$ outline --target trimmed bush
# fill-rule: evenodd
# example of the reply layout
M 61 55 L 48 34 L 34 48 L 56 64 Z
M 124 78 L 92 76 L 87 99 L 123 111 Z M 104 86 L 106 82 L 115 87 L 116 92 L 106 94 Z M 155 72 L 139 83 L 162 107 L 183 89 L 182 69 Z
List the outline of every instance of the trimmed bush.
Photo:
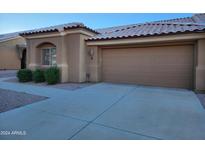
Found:
M 59 68 L 55 67 L 51 67 L 47 69 L 46 68 L 44 75 L 45 75 L 45 79 L 48 84 L 55 84 L 59 82 L 60 77 L 60 73 Z
M 28 69 L 22 69 L 18 70 L 17 75 L 17 79 L 18 77 L 19 82 L 27 82 L 32 81 L 32 71 Z
M 44 70 L 39 69 L 35 69 L 37 70 L 33 71 L 33 81 L 37 83 L 44 82 L 45 80 L 44 74 Z

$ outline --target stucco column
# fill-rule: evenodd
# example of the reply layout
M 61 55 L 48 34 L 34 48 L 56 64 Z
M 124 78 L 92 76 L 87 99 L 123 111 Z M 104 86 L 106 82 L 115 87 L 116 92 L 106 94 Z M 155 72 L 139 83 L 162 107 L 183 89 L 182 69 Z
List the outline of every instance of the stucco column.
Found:
M 63 36 L 61 36 L 61 46 L 58 50 L 57 48 L 57 62 L 59 69 L 60 67 L 61 73 L 61 82 L 67 82 L 69 81 L 68 66 L 67 60 L 68 58 L 66 46 L 65 37 Z
M 28 40 L 26 40 L 26 67 L 29 68 L 30 68 L 29 63 L 30 65 L 30 44 Z
M 196 83 L 195 87 L 197 91 L 201 91 L 203 90 L 204 92 L 205 88 L 205 39 L 201 39 L 203 40 L 198 40 L 197 45 L 197 59 L 196 74 L 196 80 L 195 84 Z
M 88 50 L 89 54 L 88 52 L 88 71 L 90 76 L 89 80 L 92 82 L 97 82 L 101 81 L 101 50 L 96 46 L 92 46 L 94 47 L 90 47 Z
M 37 64 L 36 58 L 38 50 L 38 49 L 33 47 L 31 41 L 27 40 L 27 65 L 29 69 L 34 70 L 35 70 L 38 65 Z

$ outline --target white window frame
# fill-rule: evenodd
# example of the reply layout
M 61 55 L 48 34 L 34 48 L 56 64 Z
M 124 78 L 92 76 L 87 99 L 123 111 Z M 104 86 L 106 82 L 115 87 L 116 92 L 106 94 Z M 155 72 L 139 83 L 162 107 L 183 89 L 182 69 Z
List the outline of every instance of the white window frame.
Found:
M 42 66 L 57 66 L 57 61 L 56 64 L 52 64 L 52 57 L 51 50 L 54 49 L 55 49 L 55 53 L 56 51 L 56 47 L 44 47 L 46 48 L 41 48 L 41 58 L 42 56 L 41 61 Z M 48 49 L 49 49 L 49 59 L 50 57 L 49 63 L 51 63 L 47 65 L 45 64 L 44 63 L 44 53 L 42 52 L 46 52 L 43 50 Z

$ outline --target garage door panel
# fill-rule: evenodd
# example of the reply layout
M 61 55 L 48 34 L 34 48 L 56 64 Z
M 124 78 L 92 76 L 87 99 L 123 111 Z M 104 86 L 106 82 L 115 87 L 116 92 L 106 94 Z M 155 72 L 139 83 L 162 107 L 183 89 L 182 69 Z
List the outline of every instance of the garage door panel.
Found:
M 115 82 L 133 83 L 149 85 L 160 86 L 173 87 L 188 88 L 192 88 L 193 66 L 193 46 L 189 45 L 184 46 L 167 46 L 161 47 L 139 48 L 113 49 L 104 49 L 102 59 L 103 57 L 102 75 L 104 81 Z
M 187 77 L 181 76 L 163 76 L 163 80 L 159 79 L 160 78 L 162 78 L 162 76 L 148 75 L 144 74 L 136 76 L 138 77 L 129 76 L 125 76 L 127 77 L 123 78 L 127 80 L 122 80 L 123 76 L 118 75 L 120 74 L 114 74 L 118 76 L 119 77 L 112 77 L 106 78 L 105 76 L 105 81 L 109 82 L 124 83 L 131 83 L 145 85 L 159 86 L 168 87 L 188 88 L 192 86 L 192 84 L 189 80 L 189 78 L 192 76 L 185 78 Z M 156 80 L 157 77 L 159 80 Z
M 165 74 L 166 73 L 160 74 L 156 74 L 158 73 L 152 74 L 148 72 L 144 72 L 138 73 L 132 72 L 128 75 L 123 75 L 118 72 L 115 73 L 110 73 L 110 76 L 104 76 L 104 79 L 108 79 L 106 80 L 113 79 L 117 79 L 117 78 L 121 79 L 121 78 L 126 80 L 127 82 L 130 78 L 131 79 L 134 81 L 136 80 L 137 81 L 138 79 L 142 79 L 150 81 L 154 80 L 159 81 L 164 81 L 162 80 L 156 80 L 156 78 L 163 78 L 164 80 L 168 79 L 169 80 L 179 80 L 183 81 L 185 79 L 189 79 L 191 76 L 192 75 L 188 76 L 190 75 L 185 75 L 181 74 L 177 75 L 173 73 L 174 74 L 167 74 L 169 73 Z
M 131 71 L 132 73 L 133 69 L 132 67 L 134 67 L 135 71 L 150 72 L 151 68 L 153 70 L 155 70 L 155 74 L 157 72 L 161 73 L 159 72 L 182 72 L 186 73 L 190 72 L 191 74 L 192 70 L 190 69 L 188 69 L 192 67 L 192 65 L 135 65 L 128 63 L 130 64 L 122 64 L 122 63 L 118 65 L 114 65 L 110 66 L 108 65 L 104 65 L 104 71 L 110 71 L 110 73 L 114 71 L 112 70 L 115 69 L 117 67 L 119 67 L 119 69 L 126 69 L 122 71 L 124 72 L 129 71 Z M 153 73 L 152 71 L 151 73 Z
M 104 56 L 105 64 L 107 63 L 105 62 L 112 62 L 114 64 L 118 64 L 120 63 L 117 61 L 122 61 L 120 62 L 125 62 L 125 64 L 128 60 L 130 65 L 131 63 L 138 64 L 142 64 L 146 63 L 153 64 L 162 64 L 160 63 L 166 64 L 164 63 L 172 65 L 174 64 L 183 65 L 190 65 L 190 61 L 194 60 L 193 59 L 192 54 L 183 55 L 185 54 L 180 55 L 180 54 L 172 56 L 161 56 L 163 55 L 155 56 L 149 55 L 149 53 L 144 53 L 144 55 L 143 57 L 138 55 L 137 53 L 133 54 L 134 53 L 128 53 L 133 55 L 132 56 L 126 55 L 125 54 L 127 53 L 125 53 L 121 55 L 116 55 L 117 51 L 115 52 L 114 50 L 113 56 L 109 56 L 109 53 L 105 53 L 106 55 Z M 116 61 L 111 60 L 114 58 L 114 59 L 119 59 Z M 135 61 L 136 59 L 137 56 L 137 61 Z M 107 58 L 108 57 L 110 58 Z

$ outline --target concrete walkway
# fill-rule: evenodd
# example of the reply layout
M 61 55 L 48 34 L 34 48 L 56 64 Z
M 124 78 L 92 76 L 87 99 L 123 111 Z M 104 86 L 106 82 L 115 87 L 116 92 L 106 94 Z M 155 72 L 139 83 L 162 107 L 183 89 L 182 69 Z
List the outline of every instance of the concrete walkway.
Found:
M 0 135 L 0 139 L 205 139 L 205 111 L 196 96 L 192 91 L 176 89 L 172 89 L 152 87 L 147 87 L 132 85 L 113 84 L 101 83 L 97 84 L 73 91 L 62 90 L 60 89 L 34 86 L 15 83 L 11 83 L 3 82 L 4 78 L 0 82 L 0 88 L 24 92 L 37 95 L 49 97 L 49 99 L 6 112 L 0 114 L 0 130 L 9 132 L 16 131 L 25 131 L 27 134 Z
M 11 77 L 15 77 L 17 72 L 17 70 L 0 70 L 0 78 Z

